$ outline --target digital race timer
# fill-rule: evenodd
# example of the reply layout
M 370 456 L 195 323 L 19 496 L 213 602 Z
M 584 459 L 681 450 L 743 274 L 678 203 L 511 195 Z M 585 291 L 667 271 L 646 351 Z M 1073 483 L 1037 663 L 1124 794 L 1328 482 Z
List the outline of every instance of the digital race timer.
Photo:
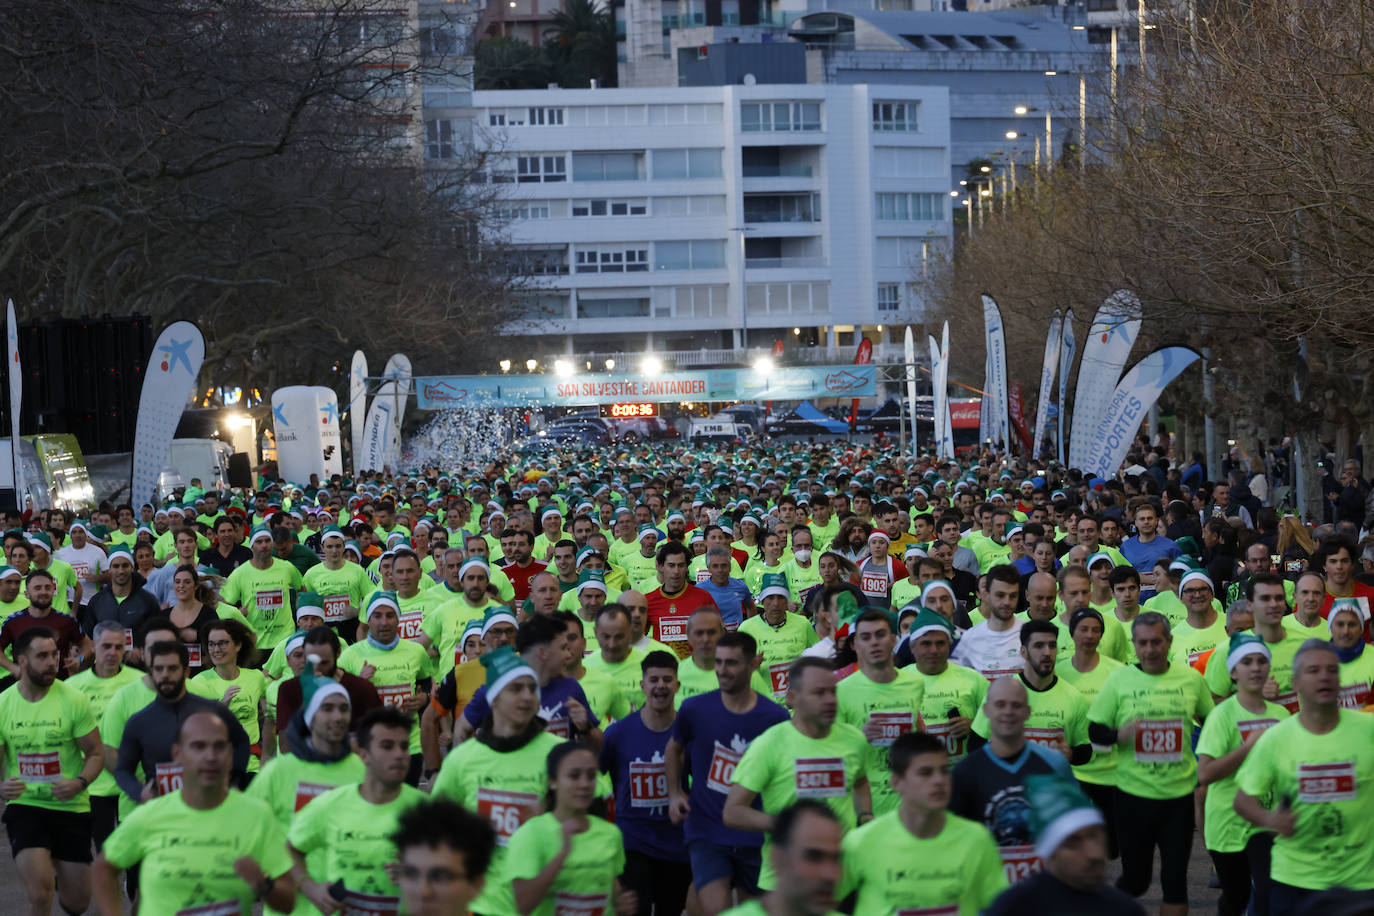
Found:
M 639 402 L 637 403 L 622 403 L 604 404 L 600 406 L 600 415 L 604 418 L 620 419 L 629 418 L 652 417 L 658 416 L 658 408 L 656 403 L 650 402 Z

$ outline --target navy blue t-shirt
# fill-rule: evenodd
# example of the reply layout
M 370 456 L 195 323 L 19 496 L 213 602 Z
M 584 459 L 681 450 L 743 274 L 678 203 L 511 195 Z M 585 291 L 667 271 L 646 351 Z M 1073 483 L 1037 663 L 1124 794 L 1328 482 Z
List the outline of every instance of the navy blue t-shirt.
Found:
M 1029 817 L 1029 803 L 1024 792 L 1024 780 L 1028 775 L 1053 773 L 1071 779 L 1072 773 L 1067 761 L 1062 754 L 1028 742 L 1017 756 L 1009 760 L 997 757 L 986 744 L 954 767 L 949 811 L 959 816 L 984 823 L 1000 847 L 1034 845 L 1034 836 Z
M 673 732 L 672 726 L 662 732 L 655 732 L 644 724 L 641 710 L 611 724 L 606 730 L 600 757 L 600 768 L 611 776 L 615 792 L 615 822 L 622 832 L 625 847 L 651 857 L 679 862 L 688 861 L 682 827 L 671 822 L 668 813 L 668 789 L 663 752 Z
M 762 833 L 738 831 L 724 826 L 722 819 L 723 806 L 733 781 L 734 768 L 750 743 L 767 729 L 789 718 L 786 709 L 759 693 L 754 708 L 745 714 L 735 714 L 725 708 L 718 689 L 685 700 L 678 712 L 672 735 L 684 749 L 687 773 L 692 779 L 689 797 L 691 811 L 684 824 L 686 840 L 704 839 L 723 846 L 760 847 L 764 838 Z M 763 810 L 757 797 L 753 804 L 756 809 Z
M 546 730 L 564 738 L 576 737 L 564 702 L 571 697 L 587 709 L 589 726 L 593 729 L 600 726 L 599 720 L 591 711 L 589 703 L 578 681 L 567 676 L 557 676 L 540 689 L 540 709 L 538 715 L 547 722 Z M 477 688 L 472 698 L 463 710 L 463 716 L 473 728 L 478 727 L 490 712 L 486 697 L 486 684 Z

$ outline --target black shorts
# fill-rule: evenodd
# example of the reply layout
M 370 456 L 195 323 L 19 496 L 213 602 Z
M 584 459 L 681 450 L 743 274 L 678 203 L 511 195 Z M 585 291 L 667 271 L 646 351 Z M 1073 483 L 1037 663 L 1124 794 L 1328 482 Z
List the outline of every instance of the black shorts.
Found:
M 78 863 L 92 862 L 91 841 L 91 814 L 48 809 L 26 804 L 11 803 L 6 806 L 3 818 L 12 852 L 16 856 L 27 848 L 43 848 L 48 850 L 54 860 Z

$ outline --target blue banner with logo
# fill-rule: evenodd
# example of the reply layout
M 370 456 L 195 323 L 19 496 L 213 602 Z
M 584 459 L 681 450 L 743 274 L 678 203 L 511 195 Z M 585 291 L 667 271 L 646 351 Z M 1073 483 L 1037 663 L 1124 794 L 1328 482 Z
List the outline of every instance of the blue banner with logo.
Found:
M 831 366 L 781 367 L 764 374 L 752 369 L 716 369 L 669 372 L 653 376 L 612 373 L 585 374 L 566 377 L 531 375 L 420 377 L 414 379 L 418 407 L 424 409 L 473 408 L 519 408 L 543 406 L 575 407 L 626 402 L 756 401 L 867 397 L 877 394 L 876 366 Z

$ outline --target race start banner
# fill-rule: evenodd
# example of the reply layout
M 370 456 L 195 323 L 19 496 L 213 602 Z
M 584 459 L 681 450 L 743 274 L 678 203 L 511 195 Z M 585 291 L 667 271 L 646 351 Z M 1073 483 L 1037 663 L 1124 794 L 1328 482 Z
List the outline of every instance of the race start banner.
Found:
M 652 376 L 612 373 L 589 374 L 567 377 L 538 375 L 416 377 L 414 381 L 419 409 L 492 408 L 547 406 L 575 407 L 630 402 L 754 401 L 868 397 L 877 394 L 877 370 L 875 366 L 833 366 L 781 367 L 764 374 L 752 369 L 716 369 L 670 372 Z

